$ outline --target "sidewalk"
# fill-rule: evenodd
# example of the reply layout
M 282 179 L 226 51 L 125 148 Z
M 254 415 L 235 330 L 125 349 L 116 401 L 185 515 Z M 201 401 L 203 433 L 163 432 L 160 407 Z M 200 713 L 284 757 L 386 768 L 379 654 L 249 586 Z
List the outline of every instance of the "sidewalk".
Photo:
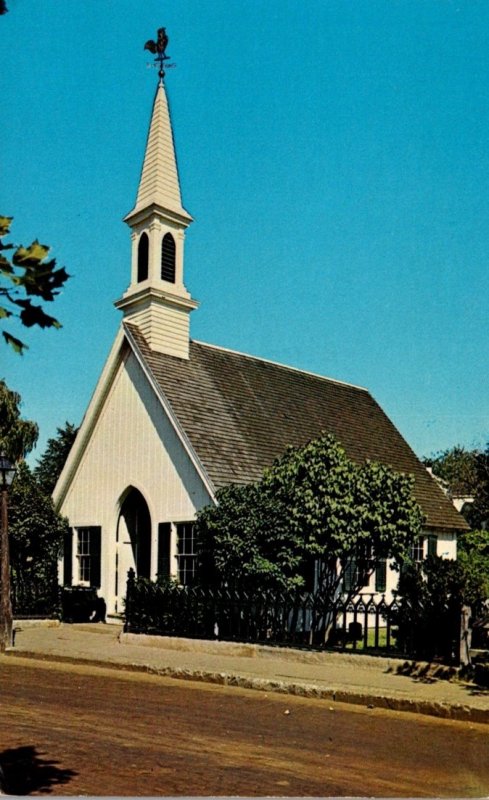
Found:
M 8 657 L 25 656 L 42 660 L 75 662 L 122 669 L 139 670 L 181 679 L 212 682 L 221 684 L 321 698 L 333 703 L 339 701 L 432 715 L 446 718 L 489 723 L 489 691 L 464 682 L 436 678 L 436 670 L 425 671 L 418 667 L 417 675 L 400 674 L 398 670 L 406 670 L 406 663 L 400 660 L 339 653 L 324 653 L 240 644 L 124 634 L 118 625 L 90 624 L 43 626 L 31 626 L 20 621 L 16 625 L 15 647 L 8 651 Z

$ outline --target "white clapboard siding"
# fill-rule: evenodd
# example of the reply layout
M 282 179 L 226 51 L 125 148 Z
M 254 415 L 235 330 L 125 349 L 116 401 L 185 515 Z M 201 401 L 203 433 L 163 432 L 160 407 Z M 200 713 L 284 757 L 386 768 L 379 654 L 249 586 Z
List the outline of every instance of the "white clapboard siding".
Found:
M 189 315 L 187 311 L 169 306 L 153 304 L 132 315 L 130 320 L 136 323 L 150 346 L 154 350 L 178 357 L 188 358 L 189 338 Z
M 97 525 L 102 527 L 102 582 L 101 593 L 105 598 L 110 612 L 114 604 L 114 583 L 117 528 L 121 503 L 129 488 L 134 487 L 141 492 L 147 502 L 151 518 L 153 545 L 156 549 L 158 523 L 192 520 L 197 510 L 212 501 L 210 496 L 135 357 L 131 352 L 120 365 L 60 510 L 67 517 L 72 527 Z

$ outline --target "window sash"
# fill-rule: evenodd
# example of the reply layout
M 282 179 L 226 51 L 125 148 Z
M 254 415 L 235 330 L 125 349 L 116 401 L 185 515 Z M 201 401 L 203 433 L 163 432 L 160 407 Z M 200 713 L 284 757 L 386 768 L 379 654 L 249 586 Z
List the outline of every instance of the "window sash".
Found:
M 87 584 L 100 588 L 101 578 L 101 528 L 98 526 L 84 526 L 76 529 L 77 537 L 76 557 L 78 564 L 78 582 L 82 584 Z
M 381 593 L 385 593 L 386 589 L 387 579 L 387 563 L 385 558 L 377 562 L 375 570 L 375 591 Z
M 414 562 L 418 563 L 424 560 L 424 538 L 420 538 L 414 542 L 411 547 L 411 557 Z
M 370 562 L 366 559 L 358 559 L 352 558 L 347 563 L 344 569 L 343 578 L 343 590 L 349 592 L 356 588 L 359 590 L 368 586 L 369 580 Z
M 176 527 L 177 531 L 177 550 L 178 578 L 180 585 L 189 586 L 193 584 L 195 580 L 196 566 L 195 532 L 194 523 L 178 523 Z
M 427 556 L 437 556 L 437 547 L 438 537 L 432 534 L 427 537 Z

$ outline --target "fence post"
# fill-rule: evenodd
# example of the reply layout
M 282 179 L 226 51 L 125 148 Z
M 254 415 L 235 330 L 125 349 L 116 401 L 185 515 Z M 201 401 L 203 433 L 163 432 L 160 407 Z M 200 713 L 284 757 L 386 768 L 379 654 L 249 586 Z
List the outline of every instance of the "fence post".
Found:
M 463 666 L 467 666 L 471 664 L 470 654 L 472 631 L 470 624 L 471 612 L 471 608 L 464 604 L 461 609 L 460 618 L 460 629 L 459 652 L 459 664 Z
M 124 617 L 124 632 L 129 632 L 130 630 L 132 619 L 132 612 L 133 598 L 135 583 L 135 572 L 133 568 L 130 568 L 128 572 L 126 590 L 126 597 Z

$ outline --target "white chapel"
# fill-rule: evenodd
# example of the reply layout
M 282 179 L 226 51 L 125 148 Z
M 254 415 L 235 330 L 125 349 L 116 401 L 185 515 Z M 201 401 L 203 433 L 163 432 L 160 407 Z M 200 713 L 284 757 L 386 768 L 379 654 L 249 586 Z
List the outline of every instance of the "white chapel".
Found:
M 457 532 L 466 528 L 465 522 L 366 389 L 191 339 L 189 318 L 198 305 L 184 284 L 184 235 L 193 218 L 183 207 L 170 113 L 163 76 L 156 90 L 135 206 L 125 218 L 131 235 L 130 286 L 114 305 L 123 313 L 119 330 L 54 493 L 55 506 L 70 521 L 70 535 L 64 545 L 63 584 L 95 586 L 106 602 L 109 618 L 122 614 L 128 569 L 134 568 L 137 575 L 155 579 L 159 575 L 173 576 L 184 585 L 192 584 L 195 565 L 193 522 L 197 510 L 215 501 L 216 490 L 228 484 L 252 482 L 290 445 L 301 445 L 325 431 L 334 434 L 351 458 L 360 463 L 368 457 L 415 476 L 415 496 L 426 518 L 422 550 L 455 556 Z M 390 591 L 389 570 L 371 577 L 370 591 Z

